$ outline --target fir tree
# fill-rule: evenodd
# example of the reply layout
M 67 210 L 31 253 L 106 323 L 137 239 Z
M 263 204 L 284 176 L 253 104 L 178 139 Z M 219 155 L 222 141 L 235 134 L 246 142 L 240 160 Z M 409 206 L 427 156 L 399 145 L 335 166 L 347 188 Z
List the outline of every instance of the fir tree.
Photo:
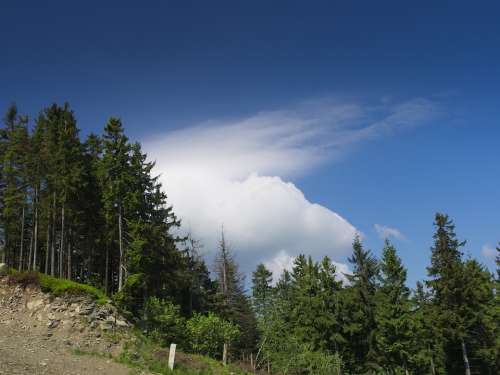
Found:
M 263 263 L 258 264 L 256 269 L 253 273 L 252 280 L 252 298 L 253 306 L 257 316 L 260 318 L 264 317 L 266 312 L 269 308 L 272 303 L 273 289 L 271 284 L 272 282 L 272 272 L 267 269 Z
M 359 236 L 356 236 L 353 243 L 353 254 L 348 260 L 352 267 L 352 275 L 346 275 L 351 284 L 346 290 L 344 294 L 345 302 L 345 309 L 344 330 L 346 339 L 350 342 L 349 353 L 345 353 L 346 360 L 349 356 L 348 363 L 351 371 L 366 371 L 376 365 L 375 318 L 375 295 L 377 287 L 377 278 L 379 270 L 378 262 L 369 250 L 364 249 Z
M 251 303 L 244 290 L 244 277 L 239 271 L 238 266 L 234 259 L 233 255 L 226 240 L 224 230 L 222 230 L 218 253 L 216 257 L 215 266 L 216 279 L 218 292 L 216 298 L 216 303 L 215 308 L 219 315 L 236 325 L 240 328 L 241 334 L 237 342 L 232 345 L 233 352 L 239 353 L 244 352 L 250 352 L 254 350 L 257 340 L 257 324 L 255 316 L 251 307 Z
M 412 350 L 411 345 L 411 324 L 409 294 L 409 289 L 405 286 L 406 280 L 407 272 L 402 264 L 401 260 L 397 255 L 395 247 L 386 239 L 380 264 L 379 287 L 376 294 L 376 312 L 375 316 L 376 326 L 376 336 L 377 349 L 380 359 L 378 362 L 387 370 L 391 372 L 407 371 L 409 367 L 409 358 Z
M 460 311 L 461 305 L 465 303 L 463 292 L 463 288 L 465 281 L 463 271 L 462 254 L 460 250 L 465 244 L 457 239 L 453 222 L 446 214 L 436 213 L 435 222 L 436 231 L 434 235 L 434 244 L 432 248 L 431 264 L 428 268 L 428 274 L 432 278 L 426 282 L 433 294 L 433 304 L 436 311 L 437 324 L 442 330 L 442 336 L 445 340 L 444 344 L 446 363 L 445 362 L 446 371 L 450 373 L 456 373 L 464 367 L 468 370 L 466 341 L 464 341 L 463 328 L 464 323 Z

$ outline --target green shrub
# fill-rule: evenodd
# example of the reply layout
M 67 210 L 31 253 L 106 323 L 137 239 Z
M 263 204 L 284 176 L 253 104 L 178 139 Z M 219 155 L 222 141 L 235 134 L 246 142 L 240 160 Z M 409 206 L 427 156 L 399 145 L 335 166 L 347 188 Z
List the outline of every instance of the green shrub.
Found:
M 144 314 L 145 318 L 143 323 L 149 336 L 158 341 L 163 346 L 168 346 L 172 343 L 180 344 L 181 348 L 185 340 L 185 320 L 180 314 L 180 307 L 168 301 L 153 297 L 148 299 L 145 308 Z
M 229 343 L 237 339 L 240 333 L 238 328 L 233 324 L 224 320 L 212 313 L 207 315 L 195 314 L 191 319 L 187 321 L 186 328 L 190 346 L 195 353 L 208 355 L 214 358 L 220 358 L 222 354 L 223 344 L 225 343 Z

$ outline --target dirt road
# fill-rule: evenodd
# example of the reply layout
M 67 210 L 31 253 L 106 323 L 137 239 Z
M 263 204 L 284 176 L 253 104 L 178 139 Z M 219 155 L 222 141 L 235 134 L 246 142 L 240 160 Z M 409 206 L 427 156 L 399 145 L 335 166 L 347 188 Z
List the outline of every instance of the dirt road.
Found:
M 15 375 L 20 374 L 39 375 L 93 375 L 97 374 L 116 375 L 128 375 L 137 373 L 130 370 L 127 366 L 116 363 L 112 360 L 101 356 L 77 355 L 78 351 L 106 353 L 106 351 L 116 350 L 116 345 L 103 338 L 103 334 L 97 330 L 91 329 L 62 302 L 48 310 L 47 297 L 38 291 L 31 291 L 10 287 L 0 280 L 0 375 Z

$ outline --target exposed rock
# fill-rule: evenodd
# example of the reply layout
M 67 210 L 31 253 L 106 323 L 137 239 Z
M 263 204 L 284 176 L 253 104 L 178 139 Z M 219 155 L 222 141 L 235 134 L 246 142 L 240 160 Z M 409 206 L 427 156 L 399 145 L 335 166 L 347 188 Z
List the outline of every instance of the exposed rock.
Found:
M 116 325 L 117 327 L 121 327 L 124 328 L 129 327 L 129 325 L 126 321 L 118 319 L 116 321 Z
M 31 301 L 27 303 L 27 306 L 28 310 L 38 310 L 44 304 L 44 300 L 42 299 L 37 299 L 32 301 Z
M 47 326 L 49 329 L 53 329 L 58 327 L 60 322 L 59 320 L 52 320 L 48 322 Z
M 81 315 L 89 315 L 93 313 L 95 308 L 95 304 L 91 303 L 92 304 L 81 305 L 76 311 Z

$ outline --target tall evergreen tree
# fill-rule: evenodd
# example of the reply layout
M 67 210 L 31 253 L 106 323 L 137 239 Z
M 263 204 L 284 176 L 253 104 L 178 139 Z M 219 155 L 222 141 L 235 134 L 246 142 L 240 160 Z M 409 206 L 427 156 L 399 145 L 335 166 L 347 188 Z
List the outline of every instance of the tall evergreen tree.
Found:
M 348 260 L 352 267 L 352 275 L 346 275 L 351 285 L 344 291 L 346 317 L 344 320 L 344 330 L 346 339 L 350 342 L 350 348 L 349 353 L 345 353 L 346 360 L 351 371 L 356 372 L 360 372 L 367 371 L 371 368 L 376 367 L 376 352 L 375 331 L 376 327 L 375 318 L 375 295 L 377 288 L 377 278 L 379 271 L 378 261 L 369 250 L 365 250 L 359 237 L 360 236 L 356 236 L 353 243 L 353 254 Z
M 16 106 L 12 105 L 8 110 L 4 120 L 5 126 L 3 133 L 4 141 L 2 149 L 2 187 L 1 220 L 4 233 L 4 250 L 6 254 L 6 259 L 9 265 L 23 270 L 26 264 L 26 235 L 28 211 L 28 171 L 29 143 L 28 118 L 19 114 Z
M 257 324 L 255 316 L 251 307 L 251 303 L 244 289 L 244 277 L 239 271 L 237 264 L 226 240 L 224 230 L 222 230 L 218 253 L 216 257 L 215 266 L 216 279 L 218 288 L 218 293 L 216 299 L 216 311 L 225 319 L 235 324 L 240 328 L 241 334 L 238 342 L 233 344 L 233 353 L 250 352 L 254 350 L 257 342 Z
M 457 239 L 453 222 L 448 215 L 437 213 L 435 217 L 435 224 L 434 244 L 431 250 L 431 264 L 428 268 L 428 273 L 431 278 L 427 283 L 433 293 L 433 303 L 436 313 L 437 323 L 442 330 L 442 336 L 445 340 L 444 345 L 446 361 L 445 365 L 447 373 L 458 373 L 466 366 L 466 375 L 470 373 L 468 361 L 467 348 L 463 331 L 464 322 L 460 312 L 461 305 L 465 303 L 463 292 L 463 288 L 465 281 L 463 271 L 462 254 L 460 250 L 465 244 Z
M 252 276 L 252 298 L 253 306 L 257 316 L 262 319 L 265 315 L 266 310 L 267 311 L 272 303 L 273 291 L 272 284 L 272 272 L 267 269 L 264 264 L 260 263 L 257 267 Z
M 376 311 L 375 315 L 376 327 L 376 335 L 375 335 L 379 357 L 378 363 L 391 373 L 408 372 L 410 355 L 412 350 L 411 345 L 411 328 L 410 303 L 409 298 L 410 292 L 406 285 L 407 272 L 397 254 L 394 246 L 386 239 L 380 264 L 379 287 L 376 294 Z
M 109 281 L 110 254 L 115 255 L 116 251 L 118 252 L 117 277 L 117 286 L 118 292 L 122 290 L 127 270 L 125 262 L 126 260 L 124 238 L 123 239 L 124 223 L 124 208 L 126 205 L 125 197 L 127 197 L 129 166 L 130 150 L 128 139 L 125 135 L 121 121 L 116 118 L 110 118 L 104 129 L 103 155 L 100 168 L 102 189 L 103 193 L 103 203 L 105 214 L 107 231 L 106 240 L 106 267 L 105 286 Z

